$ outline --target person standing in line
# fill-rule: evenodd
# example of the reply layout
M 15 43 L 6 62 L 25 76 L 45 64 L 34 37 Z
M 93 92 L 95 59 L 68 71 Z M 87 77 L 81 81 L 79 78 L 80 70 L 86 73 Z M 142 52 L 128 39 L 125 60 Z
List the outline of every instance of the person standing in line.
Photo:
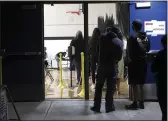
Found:
M 129 60 L 128 67 L 128 83 L 131 87 L 132 88 L 133 102 L 131 105 L 126 105 L 125 107 L 126 109 L 137 110 L 138 108 L 143 109 L 145 108 L 144 105 L 143 85 L 144 85 L 146 79 L 147 69 L 147 62 L 146 58 L 147 54 L 146 54 L 150 49 L 150 42 L 145 32 L 141 32 L 142 26 L 141 20 L 134 20 L 132 23 L 132 28 L 134 32 L 134 36 L 130 36 L 130 37 L 127 43 L 128 55 Z
M 85 46 L 84 41 L 84 39 L 81 31 L 79 31 L 76 33 L 76 37 L 71 41 L 70 46 L 74 46 L 75 50 L 75 55 L 73 57 L 74 63 L 75 61 L 75 66 L 77 73 L 77 85 L 80 83 L 81 79 L 81 52 L 84 52 L 85 49 L 84 44 Z
M 159 51 L 151 66 L 151 71 L 155 73 L 156 73 L 156 78 L 157 94 L 158 98 L 160 107 L 161 108 L 162 116 L 162 121 L 167 121 L 167 34 L 162 37 L 161 41 L 163 48 L 161 51 Z
M 124 63 L 123 54 L 122 52 L 122 57 L 120 61 L 116 63 L 117 69 L 118 69 L 117 72 L 117 78 L 116 85 L 117 83 L 116 88 L 117 94 L 120 94 L 120 83 L 124 78 Z M 117 27 L 112 27 L 111 30 L 112 28 L 111 32 L 112 30 L 123 43 L 123 37 L 121 32 L 119 28 Z M 122 44 L 124 45 L 124 43 Z M 124 46 L 123 47 L 124 50 Z
M 105 35 L 110 32 L 111 32 L 111 27 L 107 27 L 105 30 L 105 33 L 102 34 Z M 107 89 L 107 83 L 106 81 L 103 88 L 106 89 Z M 99 50 L 99 44 L 98 44 L 97 48 L 98 46 L 98 50 Z M 118 70 L 115 72 L 118 73 Z M 117 65 L 116 67 L 118 68 Z M 99 53 L 98 54 L 99 56 Z M 117 63 L 118 63 L 118 62 L 117 61 Z M 99 52 L 99 51 L 98 51 L 98 52 Z
M 122 54 L 123 43 L 122 42 L 117 36 L 116 34 L 111 31 L 103 35 L 100 36 L 99 47 L 98 67 L 95 91 L 94 104 L 92 108 L 91 106 L 91 110 L 95 112 L 100 112 L 101 105 L 102 89 L 104 85 L 105 81 L 106 81 L 107 84 L 106 97 L 105 96 L 106 104 L 105 102 L 106 113 L 108 113 L 115 110 L 114 104 L 113 101 L 113 95 L 115 91 L 114 91 L 116 87 L 116 61 L 117 61 L 121 60 Z
M 97 48 L 100 35 L 101 34 L 99 29 L 97 28 L 96 27 L 93 31 L 93 33 L 91 39 L 89 41 L 89 45 L 90 59 L 91 68 L 92 80 L 92 86 L 90 87 L 95 88 L 95 79 L 96 75 L 95 74 L 96 69 L 98 60 L 98 55 Z

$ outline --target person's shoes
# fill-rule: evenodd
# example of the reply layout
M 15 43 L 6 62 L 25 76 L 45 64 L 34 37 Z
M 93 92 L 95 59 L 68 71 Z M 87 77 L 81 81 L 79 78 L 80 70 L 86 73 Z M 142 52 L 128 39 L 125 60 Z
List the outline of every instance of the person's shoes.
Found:
M 112 106 L 110 106 L 106 105 L 106 113 L 109 113 L 115 111 L 115 107 L 113 103 Z
M 91 107 L 90 110 L 92 110 L 92 111 L 97 113 L 101 113 L 100 110 L 100 108 L 98 108 L 95 106 Z
M 106 113 L 109 113 L 115 111 L 115 107 L 114 106 L 111 108 L 106 108 Z
M 95 84 L 92 84 L 91 87 L 93 89 L 95 89 Z
M 126 104 L 125 109 L 130 110 L 137 110 L 138 108 L 137 102 L 133 102 L 131 105 L 127 105 Z
M 144 106 L 144 102 L 142 101 L 139 102 L 139 107 L 140 109 L 144 109 L 145 107 Z

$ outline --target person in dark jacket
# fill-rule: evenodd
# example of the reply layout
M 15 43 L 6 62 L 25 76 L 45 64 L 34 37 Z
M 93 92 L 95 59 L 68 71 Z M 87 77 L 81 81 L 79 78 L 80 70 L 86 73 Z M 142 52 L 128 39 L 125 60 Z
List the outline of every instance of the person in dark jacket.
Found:
M 81 79 L 81 52 L 84 52 L 84 39 L 81 31 L 78 31 L 75 38 L 71 41 L 70 46 L 74 46 L 75 48 L 75 55 L 73 57 L 73 61 L 75 62 L 75 66 L 77 73 L 77 85 L 80 83 Z
M 116 87 L 117 94 L 120 94 L 120 82 L 123 80 L 124 76 L 124 65 L 123 56 L 122 58 L 119 62 L 116 63 L 117 69 L 117 76 L 118 74 L 117 79 L 117 86 L 116 84 L 117 89 Z M 112 29 L 111 32 L 112 30 L 123 43 L 123 37 L 121 32 L 119 28 L 115 26 L 114 26 L 110 29 Z M 121 54 L 123 55 L 123 53 Z
M 125 108 L 128 109 L 137 110 L 138 108 L 143 109 L 144 109 L 144 103 L 143 90 L 143 86 L 145 82 L 146 79 L 147 69 L 146 52 L 148 52 L 150 48 L 150 44 L 148 38 L 147 40 L 147 36 L 145 32 L 141 32 L 142 24 L 140 20 L 134 20 L 132 24 L 132 28 L 134 32 L 134 36 L 131 36 L 128 41 L 127 43 L 128 55 L 129 60 L 128 69 L 128 84 L 131 86 L 133 98 L 133 103 L 130 105 L 126 105 Z
M 89 41 L 89 47 L 90 57 L 91 71 L 92 77 L 92 81 L 93 85 L 92 83 L 92 88 L 96 87 L 95 86 L 95 75 L 96 67 L 98 60 L 98 54 L 97 50 L 98 52 L 97 48 L 100 35 L 100 30 L 97 28 L 96 27 L 93 31 L 93 33 L 91 39 Z
M 161 42 L 163 46 L 163 50 L 159 51 L 151 66 L 151 71 L 156 73 L 156 78 L 157 76 L 156 80 L 157 92 L 158 99 L 162 114 L 162 119 L 163 121 L 167 121 L 167 34 L 162 37 Z
M 95 90 L 94 105 L 95 106 L 91 107 L 91 110 L 95 112 L 100 112 L 101 105 L 102 89 L 104 85 L 104 84 L 106 80 L 107 85 L 106 96 L 105 98 L 106 102 L 105 106 L 106 110 L 106 113 L 116 110 L 115 109 L 113 102 L 113 94 L 116 87 L 116 61 L 118 61 L 121 59 L 122 55 L 122 50 L 123 46 L 122 41 L 118 38 L 116 34 L 110 31 L 104 35 L 101 35 L 100 38 L 99 49 L 98 66 L 97 77 Z

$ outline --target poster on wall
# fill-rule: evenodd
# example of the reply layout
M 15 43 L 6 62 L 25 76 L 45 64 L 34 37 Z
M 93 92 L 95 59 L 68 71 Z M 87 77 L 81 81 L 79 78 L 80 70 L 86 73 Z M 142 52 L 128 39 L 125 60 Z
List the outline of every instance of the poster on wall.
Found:
M 164 21 L 159 21 L 153 20 L 151 21 L 145 21 L 144 24 L 144 30 L 147 34 L 148 35 L 155 36 L 160 35 L 164 35 L 166 32 L 166 22 Z

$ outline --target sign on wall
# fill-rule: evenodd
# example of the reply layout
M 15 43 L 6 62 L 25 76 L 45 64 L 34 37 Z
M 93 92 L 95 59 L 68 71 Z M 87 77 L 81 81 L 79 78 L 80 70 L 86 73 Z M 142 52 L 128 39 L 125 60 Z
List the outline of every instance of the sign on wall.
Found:
M 166 22 L 164 21 L 159 21 L 153 20 L 151 21 L 145 21 L 144 24 L 144 30 L 147 34 L 148 35 L 155 36 L 160 35 L 164 35 L 166 32 Z

